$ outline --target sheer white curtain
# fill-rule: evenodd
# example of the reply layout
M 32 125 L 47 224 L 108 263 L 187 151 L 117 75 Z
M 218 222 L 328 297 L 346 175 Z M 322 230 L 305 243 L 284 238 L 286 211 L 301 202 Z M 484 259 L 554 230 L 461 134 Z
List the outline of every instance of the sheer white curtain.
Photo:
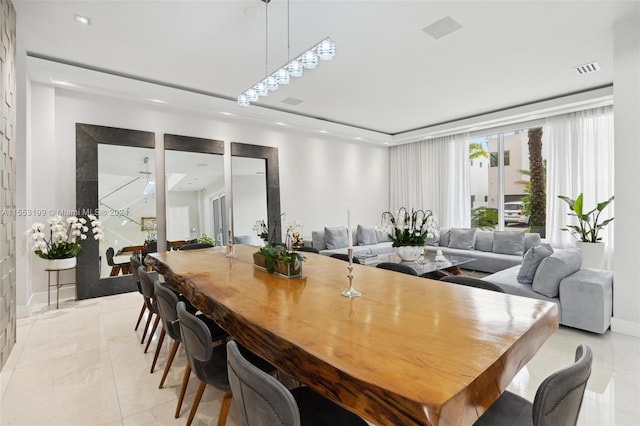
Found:
M 594 208 L 598 202 L 605 201 L 614 194 L 614 131 L 613 106 L 608 106 L 547 118 L 543 130 L 543 145 L 548 150 L 547 165 L 547 196 L 546 239 L 554 246 L 563 247 L 572 246 L 575 239 L 567 232 L 560 229 L 568 224 L 577 224 L 573 217 L 568 216 L 569 208 L 565 202 L 556 197 L 560 194 L 575 199 L 579 193 L 584 193 L 584 208 L 589 209 Z M 600 233 L 607 245 L 607 264 L 609 267 L 614 244 L 614 221 Z M 614 216 L 615 201 L 605 209 L 601 217 L 605 219 Z
M 390 149 L 390 207 L 392 212 L 401 207 L 420 209 L 428 209 L 438 216 L 440 227 L 468 227 L 470 223 L 470 200 L 468 134 L 459 134 L 397 146 Z

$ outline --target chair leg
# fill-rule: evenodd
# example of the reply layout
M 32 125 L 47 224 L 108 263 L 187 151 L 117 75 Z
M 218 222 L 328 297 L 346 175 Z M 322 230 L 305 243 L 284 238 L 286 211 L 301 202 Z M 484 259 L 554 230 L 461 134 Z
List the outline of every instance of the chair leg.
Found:
M 151 332 L 149 336 L 149 338 L 145 347 L 144 353 L 147 353 L 151 341 L 156 330 L 160 320 L 160 316 L 158 315 L 156 315 L 156 319 L 155 319 L 153 327 Z
M 183 402 L 191 371 L 191 366 L 187 363 L 185 367 L 182 383 L 178 400 L 175 414 L 175 418 L 179 418 L 181 407 Z
M 232 393 L 229 391 L 224 391 L 223 398 L 221 404 L 218 420 L 217 426 L 225 426 L 232 399 Z
M 162 326 L 161 331 L 157 345 L 150 371 L 151 375 L 153 372 L 159 355 L 166 333 L 163 326 Z
M 171 366 L 178 348 L 180 344 L 180 341 L 176 340 L 174 340 L 173 344 L 170 351 L 163 373 L 160 383 L 159 387 L 160 389 L 162 388 L 166 378 L 169 370 Z
M 143 316 L 146 309 L 146 304 L 143 302 L 138 319 L 135 326 L 134 331 L 137 331 L 141 322 Z
M 205 389 L 206 385 L 205 381 L 201 381 L 196 392 L 186 425 L 187 426 L 191 426 L 194 417 Z
M 150 311 L 146 322 L 144 331 L 143 332 L 142 338 L 140 343 L 143 344 L 150 324 L 153 316 L 154 314 Z

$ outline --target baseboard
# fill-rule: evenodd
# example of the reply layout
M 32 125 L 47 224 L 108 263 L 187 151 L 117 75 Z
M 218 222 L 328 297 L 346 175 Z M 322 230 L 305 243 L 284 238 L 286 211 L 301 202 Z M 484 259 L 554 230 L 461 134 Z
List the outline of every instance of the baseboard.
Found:
M 611 323 L 611 331 L 636 337 L 640 337 L 640 323 L 632 321 L 622 319 L 613 317 Z
M 47 292 L 40 292 L 36 293 L 33 293 L 26 305 L 16 305 L 16 316 L 18 319 L 27 317 L 47 303 Z M 76 299 L 76 290 L 75 286 L 64 286 L 59 289 L 59 298 L 60 302 Z M 52 289 L 50 294 L 51 300 L 51 304 L 55 309 L 56 299 L 56 294 L 55 289 Z

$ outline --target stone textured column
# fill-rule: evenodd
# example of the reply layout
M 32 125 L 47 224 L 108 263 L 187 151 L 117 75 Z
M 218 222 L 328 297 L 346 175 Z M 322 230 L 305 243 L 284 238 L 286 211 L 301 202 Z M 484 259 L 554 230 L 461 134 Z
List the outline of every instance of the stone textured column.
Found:
M 16 196 L 15 189 L 16 182 L 15 151 L 16 107 L 15 103 L 16 95 L 16 17 L 14 7 L 10 0 L 0 0 L 0 74 L 1 78 L 0 87 L 0 208 L 3 212 L 0 216 L 0 371 L 5 364 L 16 341 L 16 255 L 15 232 L 16 228 L 15 203 Z

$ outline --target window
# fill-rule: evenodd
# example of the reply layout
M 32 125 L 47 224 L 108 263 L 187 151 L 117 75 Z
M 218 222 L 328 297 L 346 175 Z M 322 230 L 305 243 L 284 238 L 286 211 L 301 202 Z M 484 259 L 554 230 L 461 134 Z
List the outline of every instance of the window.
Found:
M 529 136 L 528 129 L 469 138 L 469 159 L 479 159 L 470 169 L 471 227 L 493 228 L 519 232 L 533 224 L 537 228 L 535 232 L 544 233 L 544 223 L 540 223 L 540 217 L 545 218 L 545 212 L 533 212 L 531 199 L 532 195 L 531 175 L 537 175 L 535 193 L 537 197 L 544 196 L 544 177 L 545 159 L 541 158 L 542 150 L 539 139 L 531 148 Z M 488 159 L 489 167 L 481 170 L 484 159 Z M 519 209 L 510 208 L 513 203 L 518 203 Z M 536 213 L 534 223 L 527 220 Z M 502 156 L 503 164 L 499 164 L 500 155 Z
M 490 155 L 490 167 L 498 167 L 498 153 L 496 152 L 491 152 Z M 503 158 L 504 162 L 504 166 L 509 166 L 510 164 L 510 151 L 506 150 L 504 152 Z

